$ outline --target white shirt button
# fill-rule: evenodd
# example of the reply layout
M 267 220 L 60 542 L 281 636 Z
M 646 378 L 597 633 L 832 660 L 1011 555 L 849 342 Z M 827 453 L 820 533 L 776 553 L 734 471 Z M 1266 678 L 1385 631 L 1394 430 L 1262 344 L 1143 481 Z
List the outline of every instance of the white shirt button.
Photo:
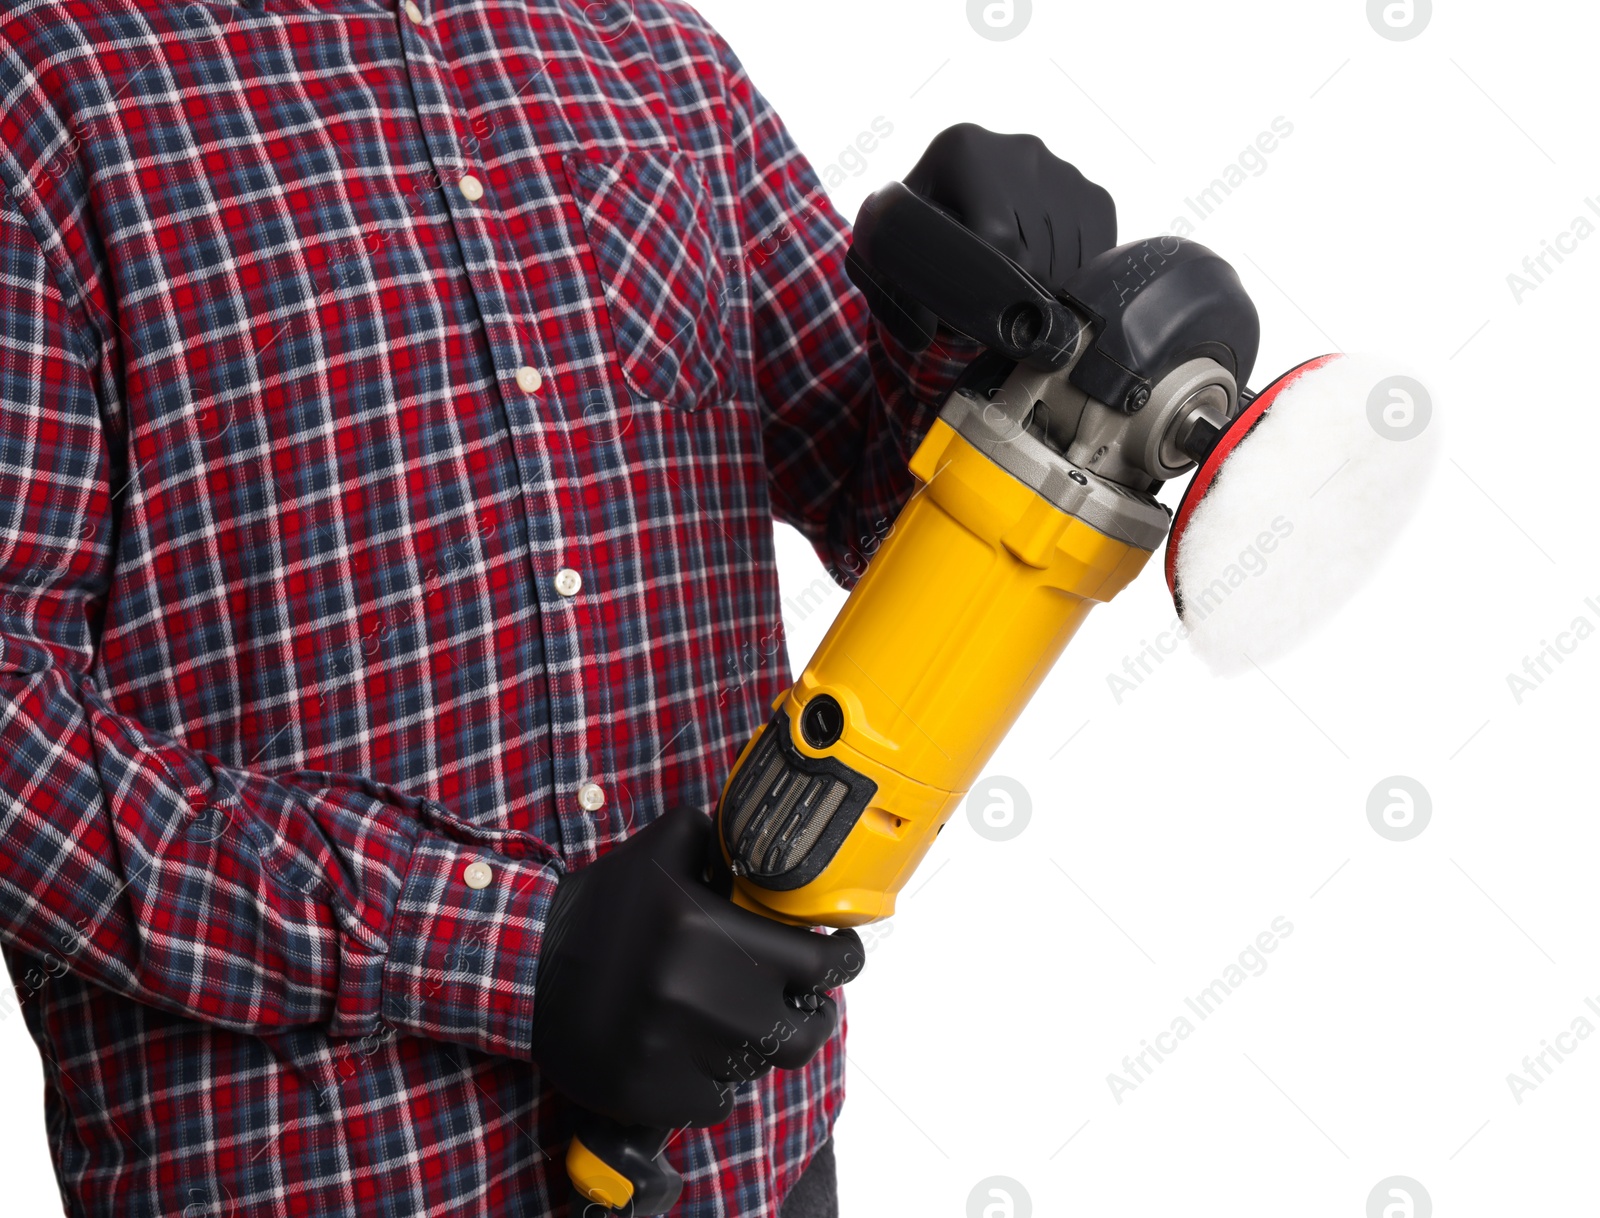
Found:
M 468 201 L 475 202 L 479 201 L 484 196 L 484 187 L 480 180 L 468 173 L 460 179 L 458 185 L 462 194 Z
M 486 887 L 492 882 L 493 874 L 491 866 L 483 861 L 475 861 L 466 866 L 462 873 L 462 877 L 467 886 L 473 889 L 482 889 Z
M 585 810 L 591 812 L 597 811 L 604 806 L 606 797 L 602 788 L 596 783 L 590 782 L 583 785 L 578 791 L 578 800 L 581 807 Z
M 582 588 L 582 578 L 578 571 L 568 568 L 562 568 L 555 576 L 554 585 L 557 592 L 564 597 L 575 597 Z
M 535 393 L 542 387 L 542 374 L 535 368 L 526 365 L 518 368 L 515 375 L 518 386 L 525 392 L 530 394 Z
M 424 16 L 421 9 L 414 0 L 406 0 L 404 6 L 404 10 L 409 19 L 415 24 L 421 25 L 424 21 Z

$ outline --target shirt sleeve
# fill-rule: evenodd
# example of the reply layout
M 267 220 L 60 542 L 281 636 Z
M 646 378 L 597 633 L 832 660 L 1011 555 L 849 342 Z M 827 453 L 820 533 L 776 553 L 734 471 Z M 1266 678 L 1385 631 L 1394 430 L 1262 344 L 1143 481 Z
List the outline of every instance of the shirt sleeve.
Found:
M 754 381 L 763 416 L 764 445 L 775 514 L 807 535 L 837 582 L 850 588 L 886 535 L 915 484 L 906 465 L 962 370 L 983 348 L 942 328 L 928 351 L 913 356 L 878 325 L 844 270 L 851 232 L 769 102 L 756 90 L 732 51 L 722 44 L 734 129 L 742 226 L 744 278 L 753 319 Z
M 552 849 L 531 835 L 487 832 L 456 820 L 440 805 L 358 777 L 306 772 L 271 775 L 226 765 L 120 713 L 92 679 L 99 616 L 112 576 L 115 426 L 100 410 L 89 362 L 74 343 L 82 334 L 59 289 L 51 265 L 25 218 L 0 201 L 0 939 L 21 955 L 16 983 L 22 1000 L 64 970 L 131 998 L 217 1026 L 253 1033 L 315 1023 L 334 1036 L 416 1035 L 527 1058 L 540 936 L 561 866 Z

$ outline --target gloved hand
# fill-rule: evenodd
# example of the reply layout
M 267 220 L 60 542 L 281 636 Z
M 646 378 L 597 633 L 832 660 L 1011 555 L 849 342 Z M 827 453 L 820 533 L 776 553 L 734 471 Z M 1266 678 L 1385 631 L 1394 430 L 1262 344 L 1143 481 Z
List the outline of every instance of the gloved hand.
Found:
M 904 181 L 908 188 L 939 206 L 1054 292 L 1087 261 L 1117 243 L 1115 202 L 1105 189 L 1085 178 L 1074 166 L 1055 157 L 1038 136 L 998 134 L 966 122 L 939 133 Z M 890 286 L 852 275 L 875 315 L 904 347 L 920 352 L 931 343 L 938 324 L 934 314 Z
M 740 908 L 708 887 L 703 877 L 711 838 L 711 820 L 699 810 L 678 807 L 600 859 L 560 880 L 550 908 L 537 970 L 532 1055 L 544 1077 L 575 1103 L 620 1122 L 670 1128 L 719 1124 L 732 1111 L 734 1085 L 778 1068 L 800 1068 L 817 1053 L 838 1025 L 838 1008 L 825 991 L 856 977 L 865 961 L 862 944 L 853 930 L 824 935 L 784 925 Z

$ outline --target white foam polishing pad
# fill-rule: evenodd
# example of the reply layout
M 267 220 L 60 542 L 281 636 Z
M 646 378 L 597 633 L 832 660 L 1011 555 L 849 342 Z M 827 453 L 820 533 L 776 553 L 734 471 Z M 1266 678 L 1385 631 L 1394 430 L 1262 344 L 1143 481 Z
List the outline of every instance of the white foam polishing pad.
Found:
M 1306 362 L 1273 382 L 1233 420 L 1197 470 L 1175 516 L 1166 554 L 1166 576 L 1193 647 L 1215 672 L 1230 675 L 1283 656 L 1331 620 L 1364 583 L 1415 510 L 1438 457 L 1440 429 L 1426 390 L 1385 358 L 1332 355 Z

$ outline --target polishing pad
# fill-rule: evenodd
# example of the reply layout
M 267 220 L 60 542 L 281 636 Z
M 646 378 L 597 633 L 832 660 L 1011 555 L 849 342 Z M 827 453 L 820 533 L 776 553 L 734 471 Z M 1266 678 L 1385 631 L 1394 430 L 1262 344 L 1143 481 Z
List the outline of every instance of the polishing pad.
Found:
M 1192 645 L 1214 672 L 1231 675 L 1285 655 L 1332 618 L 1370 576 L 1417 506 L 1437 458 L 1440 430 L 1424 388 L 1382 357 L 1327 355 L 1298 366 L 1266 388 L 1229 424 L 1195 474 L 1176 513 L 1166 552 L 1166 578 Z

